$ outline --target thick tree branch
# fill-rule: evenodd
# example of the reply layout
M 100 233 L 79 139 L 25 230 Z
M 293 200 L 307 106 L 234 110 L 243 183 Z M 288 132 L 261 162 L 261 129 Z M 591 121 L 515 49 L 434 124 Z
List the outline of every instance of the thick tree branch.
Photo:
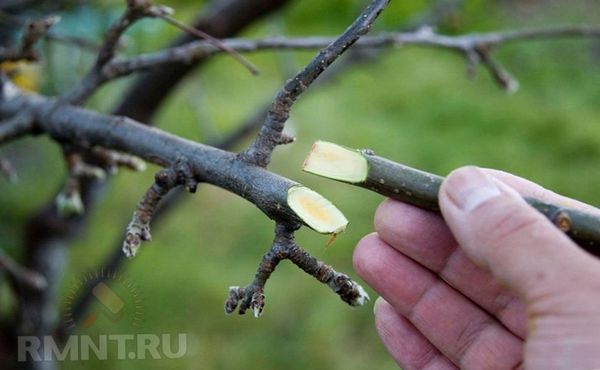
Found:
M 432 174 L 403 165 L 375 155 L 371 150 L 352 150 L 329 142 L 316 142 L 304 164 L 304 170 L 311 173 L 368 189 L 388 197 L 420 207 L 430 211 L 439 212 L 438 195 L 443 177 Z M 575 209 L 549 203 L 533 198 L 525 197 L 525 201 L 545 216 L 583 248 L 596 255 L 600 255 L 600 216 Z
M 238 159 L 235 154 L 179 138 L 155 128 L 151 128 L 127 118 L 104 115 L 73 106 L 57 105 L 55 100 L 38 96 L 14 95 L 14 87 L 3 89 L 12 93 L 5 94 L 0 104 L 0 117 L 15 115 L 18 110 L 25 109 L 35 116 L 40 131 L 62 143 L 75 143 L 79 145 L 99 146 L 132 154 L 151 162 L 165 167 L 174 165 L 184 158 L 189 164 L 196 180 L 210 183 L 235 193 L 252 202 L 270 218 L 293 224 L 304 224 L 320 232 L 327 233 L 341 232 L 345 226 L 342 215 L 323 198 L 317 194 L 295 182 Z M 332 217 L 325 220 L 317 220 L 310 214 L 311 210 L 303 207 L 328 207 L 326 214 Z M 296 195 L 311 197 L 311 202 L 297 204 L 293 200 Z
M 374 0 L 359 16 L 340 37 L 323 49 L 319 53 L 308 65 L 293 78 L 289 80 L 277 94 L 272 104 L 268 115 L 258 135 L 251 145 L 240 155 L 243 160 L 262 167 L 266 167 L 270 161 L 273 150 L 278 145 L 283 143 L 282 134 L 285 123 L 289 117 L 290 109 L 299 96 L 309 87 L 316 78 L 363 35 L 369 31 L 373 23 L 389 2 L 389 0 Z

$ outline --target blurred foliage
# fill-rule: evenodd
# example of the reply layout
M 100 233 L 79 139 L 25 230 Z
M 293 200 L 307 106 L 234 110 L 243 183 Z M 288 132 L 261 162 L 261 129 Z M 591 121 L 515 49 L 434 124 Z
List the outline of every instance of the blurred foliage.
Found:
M 327 238 L 305 229 L 298 233 L 299 242 L 316 256 L 355 277 L 351 262 L 352 250 L 359 238 L 372 231 L 372 215 L 381 198 L 368 192 L 304 174 L 299 166 L 314 140 L 324 139 L 352 147 L 370 147 L 383 156 L 442 175 L 460 165 L 473 164 L 503 169 L 531 179 L 560 193 L 599 205 L 600 115 L 600 68 L 598 63 L 599 43 L 587 40 L 557 40 L 506 45 L 497 56 L 520 81 L 521 91 L 509 97 L 497 87 L 483 69 L 472 82 L 465 77 L 465 60 L 447 51 L 400 47 L 385 51 L 374 61 L 354 67 L 325 85 L 309 90 L 294 107 L 289 129 L 299 137 L 295 144 L 277 149 L 271 169 L 314 188 L 334 202 L 350 219 L 350 228 L 325 250 Z M 248 316 L 224 316 L 222 306 L 228 285 L 244 285 L 250 281 L 261 256 L 271 243 L 273 224 L 245 200 L 206 184 L 194 195 L 187 196 L 181 207 L 154 231 L 154 240 L 144 245 L 137 259 L 127 262 L 124 274 L 135 282 L 142 295 L 144 318 L 142 333 L 189 333 L 188 356 L 178 360 L 153 360 L 64 362 L 63 369 L 101 369 L 110 368 L 147 369 L 392 369 L 396 367 L 378 340 L 372 322 L 371 305 L 352 310 L 324 287 L 284 260 L 266 286 L 267 302 L 264 316 L 258 320 Z M 271 98 L 287 77 L 310 59 L 314 52 L 258 53 L 248 56 L 263 72 L 255 78 L 227 56 L 217 57 L 188 79 L 166 103 L 156 121 L 161 128 L 194 140 L 203 141 L 224 135 Z M 18 258 L 20 225 L 41 203 L 53 196 L 65 177 L 58 146 L 43 138 L 22 140 L 2 150 L 12 157 L 23 181 L 15 187 L 0 181 L 0 245 Z M 89 230 L 73 244 L 69 267 L 65 272 L 64 293 L 69 293 L 107 255 L 119 240 L 137 201 L 151 183 L 154 167 L 143 174 L 122 173 L 113 179 L 104 201 L 92 215 Z M 581 23 L 599 24 L 597 4 L 588 2 L 469 0 L 440 27 L 450 33 Z M 310 0 L 294 3 L 282 14 L 250 28 L 243 36 L 258 37 L 281 33 L 296 35 L 337 34 L 343 30 L 364 3 L 351 0 L 320 1 Z M 80 78 L 93 59 L 91 54 L 63 45 L 45 45 L 44 92 L 58 94 Z M 86 5 L 66 12 L 57 31 L 97 38 L 120 10 L 115 0 L 100 7 Z M 125 54 L 157 50 L 178 32 L 157 20 L 145 20 L 128 32 Z M 373 31 L 395 30 L 433 5 L 434 1 L 393 2 Z M 108 112 L 132 78 L 110 84 L 93 97 L 90 106 Z M 92 335 L 131 332 L 128 323 L 101 320 L 77 333 Z M 180 19 L 192 19 L 198 2 L 179 0 L 165 3 L 177 9 Z M 5 312 L 11 303 L 4 302 L 0 312 Z M 3 302 L 8 294 L 0 290 Z

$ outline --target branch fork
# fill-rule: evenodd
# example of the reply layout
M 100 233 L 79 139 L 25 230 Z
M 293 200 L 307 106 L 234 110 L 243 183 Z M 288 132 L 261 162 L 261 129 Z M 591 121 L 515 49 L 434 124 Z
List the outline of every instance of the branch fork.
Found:
M 308 274 L 330 287 L 332 291 L 339 295 L 342 300 L 352 306 L 362 306 L 370 299 L 365 290 L 345 274 L 336 271 L 330 266 L 318 260 L 295 243 L 294 236 L 297 227 L 290 225 L 278 223 L 275 230 L 275 237 L 272 245 L 268 252 L 264 255 L 253 280 L 250 284 L 244 287 L 234 286 L 229 287 L 228 294 L 225 304 L 225 313 L 230 314 L 237 310 L 242 316 L 249 308 L 257 319 L 263 312 L 265 303 L 264 286 L 280 261 L 288 259 Z

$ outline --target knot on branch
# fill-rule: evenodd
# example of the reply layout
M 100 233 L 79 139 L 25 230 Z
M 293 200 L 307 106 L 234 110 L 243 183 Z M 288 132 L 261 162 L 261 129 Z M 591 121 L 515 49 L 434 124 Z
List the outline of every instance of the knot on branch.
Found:
M 265 303 L 264 286 L 279 262 L 285 259 L 289 259 L 304 271 L 330 287 L 345 302 L 352 306 L 361 306 L 369 300 L 369 296 L 362 287 L 353 281 L 345 274 L 337 272 L 329 266 L 318 260 L 296 244 L 294 240 L 294 233 L 298 226 L 281 223 L 277 223 L 275 231 L 275 238 L 270 250 L 264 255 L 252 282 L 245 287 L 233 286 L 229 288 L 228 295 L 225 304 L 225 313 L 230 314 L 238 308 L 239 314 L 244 314 L 249 308 L 257 319 L 262 315 Z
M 174 166 L 159 171 L 155 176 L 155 181 L 145 194 L 134 212 L 131 220 L 126 229 L 126 234 L 122 249 L 127 257 L 134 257 L 142 242 L 151 240 L 150 225 L 153 216 L 156 211 L 161 200 L 170 190 L 180 185 L 185 185 L 189 192 L 195 192 L 198 183 L 190 166 L 185 161 L 178 161 Z

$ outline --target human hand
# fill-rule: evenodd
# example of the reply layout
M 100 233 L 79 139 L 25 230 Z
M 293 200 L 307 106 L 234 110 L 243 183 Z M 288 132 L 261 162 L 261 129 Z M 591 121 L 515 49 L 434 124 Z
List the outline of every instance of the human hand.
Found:
M 598 209 L 558 195 L 528 181 L 503 172 L 466 167 L 455 171 L 446 178 L 440 191 L 440 205 L 443 217 L 393 200 L 386 200 L 378 209 L 375 216 L 375 233 L 368 235 L 360 241 L 354 253 L 354 265 L 359 275 L 381 295 L 374 307 L 377 331 L 388 350 L 403 369 L 549 369 L 600 369 L 600 260 L 581 249 L 547 219 L 525 203 L 519 194 L 599 214 Z

